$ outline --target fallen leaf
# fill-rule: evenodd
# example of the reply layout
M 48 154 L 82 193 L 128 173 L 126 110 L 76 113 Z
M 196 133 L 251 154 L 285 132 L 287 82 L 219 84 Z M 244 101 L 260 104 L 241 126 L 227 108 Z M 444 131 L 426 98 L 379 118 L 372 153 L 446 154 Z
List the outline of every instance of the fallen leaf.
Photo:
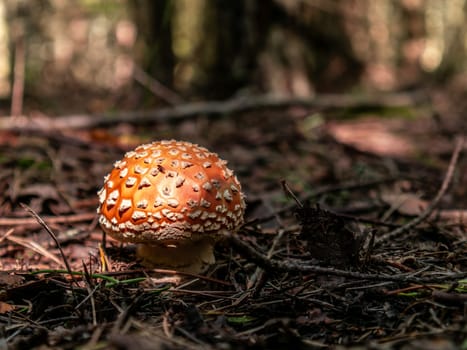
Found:
M 425 211 L 429 204 L 429 202 L 420 198 L 420 195 L 413 193 L 384 193 L 380 196 L 384 203 L 388 204 L 392 210 L 395 210 L 401 214 L 411 216 L 417 216 L 421 214 Z M 441 210 L 436 210 L 430 215 L 429 219 L 440 219 L 460 224 L 467 222 L 467 210 L 455 209 L 439 209 Z
M 5 302 L 0 301 L 0 314 L 4 314 L 14 310 L 15 308 L 16 307 L 12 305 Z
M 390 205 L 392 209 L 396 210 L 400 213 L 405 215 L 416 216 L 421 214 L 425 210 L 428 205 L 427 201 L 421 199 L 419 194 L 411 193 L 399 193 L 383 193 L 381 198 L 386 204 Z
M 415 148 L 409 137 L 401 134 L 398 121 L 384 121 L 374 118 L 367 118 L 369 119 L 351 121 L 351 122 L 328 123 L 326 127 L 328 133 L 341 143 L 350 145 L 362 151 L 375 154 L 380 156 L 397 157 L 406 157 L 414 154 Z
M 362 237 L 353 223 L 341 216 L 320 208 L 319 206 L 313 207 L 307 205 L 296 209 L 296 213 L 299 219 L 301 226 L 300 238 L 307 242 L 307 247 L 309 252 L 313 258 L 333 266 L 341 266 L 356 265 L 358 262 L 359 253 L 362 247 Z

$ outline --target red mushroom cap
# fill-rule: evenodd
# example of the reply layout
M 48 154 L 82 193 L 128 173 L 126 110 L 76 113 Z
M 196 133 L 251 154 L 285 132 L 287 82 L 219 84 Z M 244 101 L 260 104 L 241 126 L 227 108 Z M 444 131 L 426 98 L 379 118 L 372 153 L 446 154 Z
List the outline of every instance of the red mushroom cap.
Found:
M 155 142 L 138 146 L 134 151 L 127 152 L 122 160 L 116 162 L 112 171 L 105 178 L 105 184 L 98 194 L 100 203 L 98 210 L 100 224 L 104 231 L 117 240 L 127 242 L 169 245 L 176 245 L 209 237 L 216 241 L 216 233 L 224 230 L 234 231 L 242 224 L 245 205 L 240 183 L 230 169 L 226 167 L 227 162 L 205 148 L 188 142 L 170 140 Z

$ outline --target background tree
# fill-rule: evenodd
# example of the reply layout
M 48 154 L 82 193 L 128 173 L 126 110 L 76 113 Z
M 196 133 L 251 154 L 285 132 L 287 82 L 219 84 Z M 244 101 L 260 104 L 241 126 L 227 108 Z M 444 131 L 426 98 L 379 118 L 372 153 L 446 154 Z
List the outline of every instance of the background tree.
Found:
M 89 100 L 86 92 L 106 98 L 109 91 L 120 91 L 120 99 L 108 101 L 113 106 L 124 101 L 129 109 L 141 105 L 143 95 L 145 104 L 157 104 L 162 102 L 141 88 L 135 88 L 133 77 L 134 68 L 142 69 L 157 81 L 187 98 L 225 98 L 241 92 L 272 92 L 289 95 L 312 96 L 315 92 L 392 91 L 434 84 L 462 76 L 467 61 L 466 42 L 465 0 L 448 1 L 426 0 L 382 1 L 360 0 L 347 1 L 287 0 L 238 1 L 228 2 L 202 0 L 118 1 L 95 0 L 70 2 L 43 1 L 39 2 L 1 1 L 5 11 L 0 13 L 10 39 L 10 50 L 3 50 L 1 54 L 16 63 L 15 50 L 24 39 L 26 96 L 62 95 L 65 87 L 82 92 L 76 96 L 78 108 L 83 107 L 79 99 Z M 121 98 L 131 92 L 135 98 L 131 101 Z M 18 21 L 23 21 L 23 32 L 20 36 Z M 108 108 L 109 104 L 103 103 L 99 108 Z

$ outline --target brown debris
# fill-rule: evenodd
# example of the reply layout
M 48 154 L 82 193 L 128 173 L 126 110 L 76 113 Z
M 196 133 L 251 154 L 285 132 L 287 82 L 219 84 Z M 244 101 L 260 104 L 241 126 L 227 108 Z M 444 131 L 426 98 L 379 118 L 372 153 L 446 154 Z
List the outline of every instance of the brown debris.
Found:
M 316 259 L 323 264 L 339 267 L 345 267 L 357 265 L 363 239 L 362 233 L 358 232 L 358 227 L 353 223 L 343 217 L 326 210 L 321 209 L 318 205 L 314 208 L 307 205 L 301 208 L 297 208 L 296 212 L 301 225 L 300 238 L 307 242 L 307 249 L 313 259 Z

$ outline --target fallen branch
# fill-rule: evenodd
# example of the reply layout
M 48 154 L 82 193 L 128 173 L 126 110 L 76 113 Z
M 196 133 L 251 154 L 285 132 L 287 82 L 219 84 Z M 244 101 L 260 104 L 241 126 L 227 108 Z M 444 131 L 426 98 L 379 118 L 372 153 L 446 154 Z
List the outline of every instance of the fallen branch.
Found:
M 467 272 L 446 274 L 442 276 L 422 277 L 416 277 L 417 272 L 406 274 L 391 275 L 379 274 L 371 274 L 352 271 L 343 270 L 330 267 L 325 267 L 314 265 L 307 265 L 305 261 L 301 260 L 289 259 L 278 260 L 269 258 L 265 255 L 259 252 L 236 235 L 231 233 L 224 233 L 224 235 L 236 250 L 249 259 L 266 270 L 273 272 L 281 271 L 294 272 L 314 273 L 322 275 L 331 275 L 357 279 L 362 280 L 368 280 L 387 281 L 403 283 L 419 283 L 417 284 L 446 282 L 448 280 L 459 280 L 467 277 Z
M 418 105 L 424 102 L 426 97 L 421 94 L 396 93 L 378 96 L 358 96 L 338 94 L 328 94 L 318 95 L 312 98 L 292 97 L 285 97 L 270 95 L 236 98 L 225 101 L 195 102 L 151 111 L 135 111 L 119 113 L 94 115 L 80 114 L 47 118 L 30 118 L 26 116 L 21 116 L 16 118 L 4 117 L 0 118 L 0 130 L 16 130 L 20 131 L 31 130 L 56 130 L 83 129 L 108 126 L 120 123 L 130 123 L 134 125 L 161 122 L 182 120 L 200 115 L 213 117 L 244 112 L 251 110 L 285 108 L 296 106 L 312 109 L 369 108 L 375 107 L 384 108 L 404 107 Z

